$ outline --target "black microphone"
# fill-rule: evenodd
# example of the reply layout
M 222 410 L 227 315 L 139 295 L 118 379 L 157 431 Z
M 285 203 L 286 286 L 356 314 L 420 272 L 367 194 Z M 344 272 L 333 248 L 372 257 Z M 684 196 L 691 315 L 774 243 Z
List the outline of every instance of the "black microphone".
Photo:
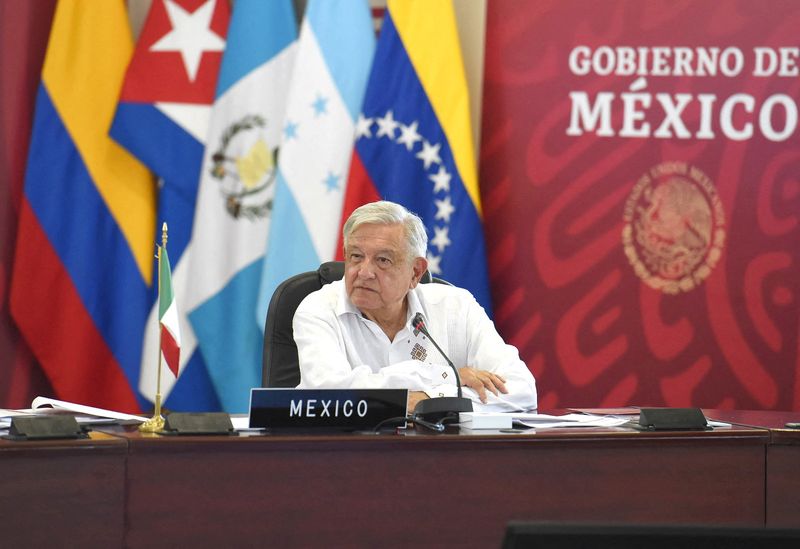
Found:
M 421 332 L 427 337 L 444 358 L 455 374 L 457 386 L 457 397 L 439 397 L 426 399 L 419 401 L 414 410 L 414 416 L 429 422 L 440 422 L 447 418 L 454 417 L 457 421 L 459 412 L 473 412 L 472 400 L 462 397 L 461 380 L 458 371 L 450 359 L 439 346 L 427 330 L 422 313 L 417 312 L 412 321 L 412 325 L 416 332 Z

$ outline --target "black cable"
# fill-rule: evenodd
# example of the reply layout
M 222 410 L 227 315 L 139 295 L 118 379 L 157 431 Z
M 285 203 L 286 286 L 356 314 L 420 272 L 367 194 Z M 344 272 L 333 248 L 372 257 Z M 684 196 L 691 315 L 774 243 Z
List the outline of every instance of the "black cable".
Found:
M 445 430 L 445 426 L 442 421 L 447 418 L 442 418 L 439 422 L 433 423 L 422 419 L 416 415 L 412 415 L 410 420 L 417 424 L 418 424 L 437 432 L 442 432 Z
M 407 421 L 410 419 L 405 416 L 396 416 L 383 420 L 376 425 L 372 430 L 374 432 L 379 432 L 382 427 L 387 424 L 391 422 L 396 422 Z

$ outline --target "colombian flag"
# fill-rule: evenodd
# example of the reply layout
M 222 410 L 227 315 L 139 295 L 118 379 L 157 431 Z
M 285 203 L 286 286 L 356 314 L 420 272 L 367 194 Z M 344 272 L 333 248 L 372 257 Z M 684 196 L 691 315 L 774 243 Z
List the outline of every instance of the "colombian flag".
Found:
M 19 224 L 11 292 L 11 313 L 50 380 L 58 398 L 128 412 L 140 411 L 142 402 L 134 388 L 138 382 L 142 339 L 152 275 L 155 216 L 155 185 L 148 171 L 107 136 L 133 45 L 124 0 L 94 2 L 60 0 L 55 14 L 38 93 Z
M 430 272 L 470 291 L 491 315 L 487 265 L 469 110 L 469 98 L 452 3 L 447 0 L 390 0 L 378 44 L 361 114 L 356 124 L 356 145 L 351 167 L 343 214 L 345 219 L 357 206 L 373 200 L 384 199 L 400 203 L 423 218 L 429 235 L 428 259 Z

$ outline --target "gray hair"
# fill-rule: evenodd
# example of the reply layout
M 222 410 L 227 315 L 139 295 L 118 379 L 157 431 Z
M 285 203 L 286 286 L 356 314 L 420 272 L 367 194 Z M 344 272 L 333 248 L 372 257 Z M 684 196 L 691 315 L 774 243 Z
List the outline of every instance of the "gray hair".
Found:
M 345 223 L 343 229 L 343 238 L 345 249 L 348 244 L 349 236 L 360 226 L 364 224 L 375 224 L 386 225 L 403 224 L 408 250 L 409 260 L 419 257 L 426 257 L 427 244 L 428 238 L 424 225 L 420 217 L 398 204 L 390 201 L 378 201 L 363 205 L 353 211 Z

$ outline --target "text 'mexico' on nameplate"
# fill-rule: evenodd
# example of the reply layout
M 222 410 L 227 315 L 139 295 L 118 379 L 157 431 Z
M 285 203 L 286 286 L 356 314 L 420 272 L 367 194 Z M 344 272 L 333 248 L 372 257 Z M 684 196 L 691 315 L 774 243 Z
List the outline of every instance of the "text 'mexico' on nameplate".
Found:
M 251 393 L 249 424 L 251 428 L 290 429 L 327 429 L 351 431 L 371 430 L 393 418 L 402 426 L 407 410 L 408 389 L 299 389 L 277 388 L 252 388 Z

